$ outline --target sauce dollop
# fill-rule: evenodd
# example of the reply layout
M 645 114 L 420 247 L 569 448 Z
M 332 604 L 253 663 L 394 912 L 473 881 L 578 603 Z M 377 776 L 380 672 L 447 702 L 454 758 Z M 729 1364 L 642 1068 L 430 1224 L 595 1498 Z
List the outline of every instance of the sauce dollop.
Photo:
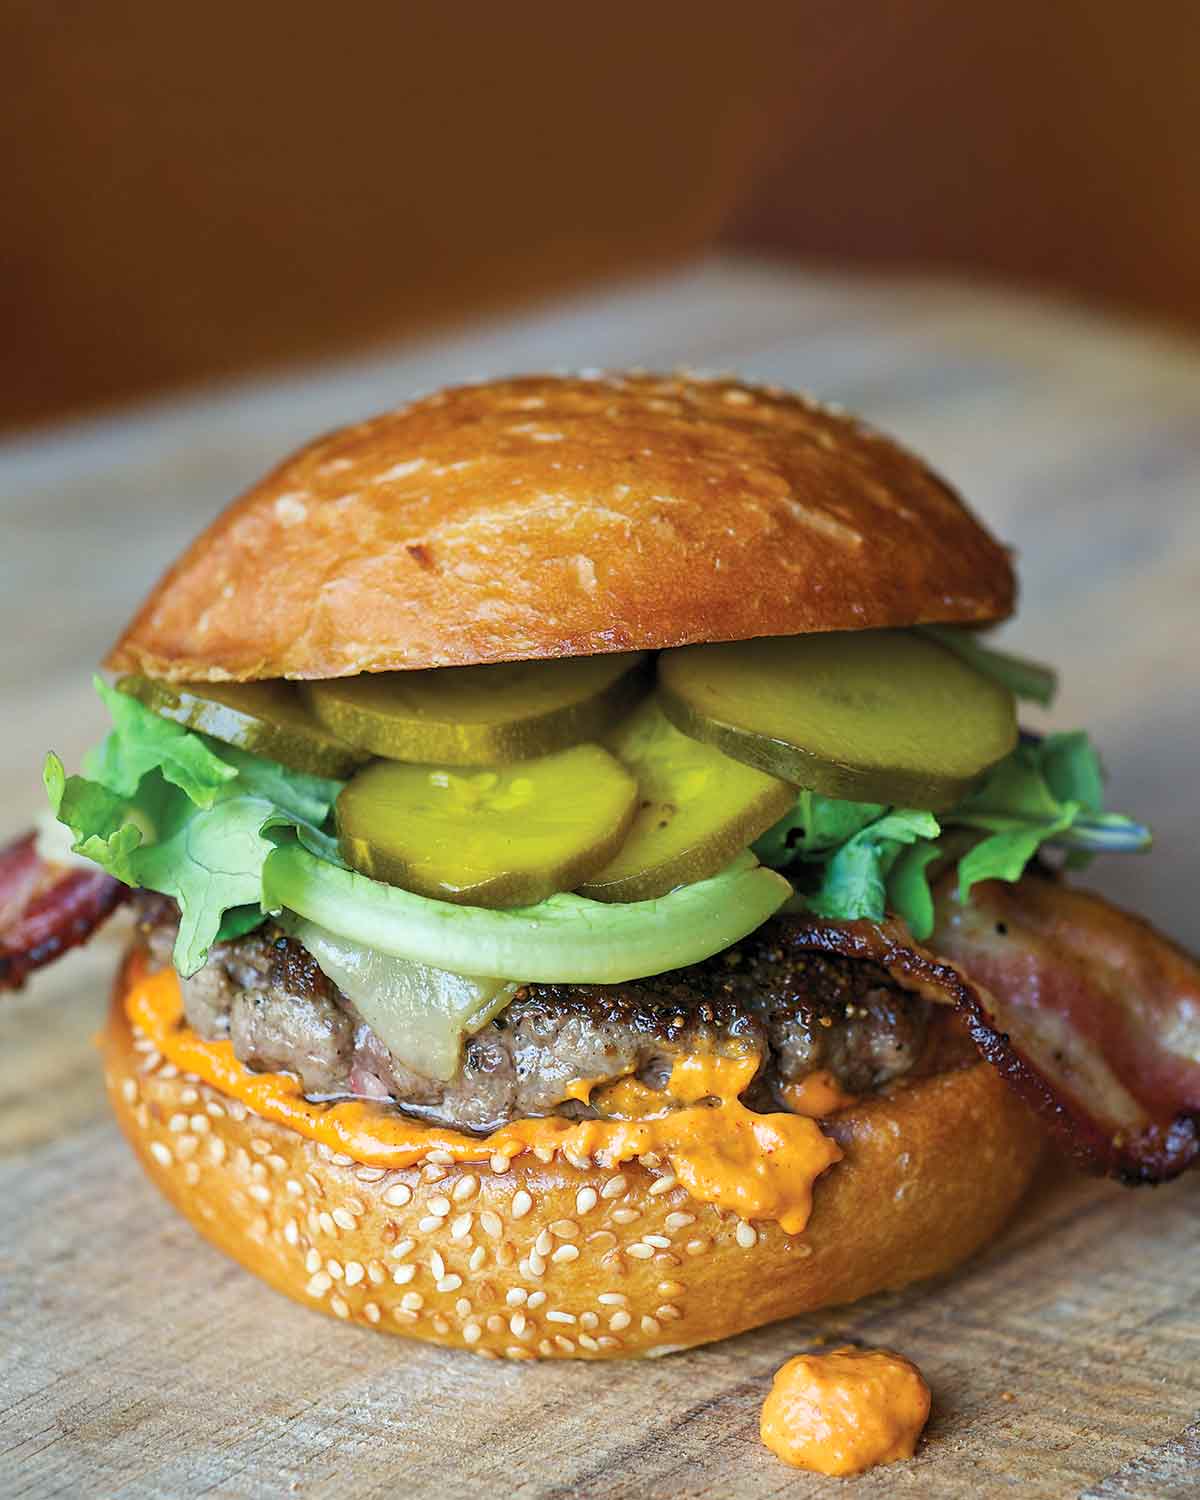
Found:
M 918 1368 L 904 1357 L 887 1350 L 859 1350 L 846 1345 L 826 1353 L 796 1356 L 780 1368 L 762 1410 L 760 1430 L 763 1443 L 789 1465 L 825 1475 L 848 1476 L 881 1465 L 912 1457 L 930 1411 L 930 1391 Z

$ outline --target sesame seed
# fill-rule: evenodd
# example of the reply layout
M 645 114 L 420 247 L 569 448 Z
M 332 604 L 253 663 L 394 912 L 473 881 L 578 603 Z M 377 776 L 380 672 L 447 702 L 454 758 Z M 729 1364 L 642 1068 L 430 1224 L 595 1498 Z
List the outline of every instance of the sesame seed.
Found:
M 462 1202 L 469 1198 L 477 1191 L 479 1184 L 478 1178 L 471 1173 L 462 1177 L 455 1185 L 452 1191 L 452 1196 L 455 1201 Z
M 514 1219 L 519 1219 L 525 1216 L 531 1209 L 533 1205 L 532 1198 L 528 1192 L 523 1189 L 514 1194 L 511 1207 L 511 1214 Z
M 519 1306 L 524 1304 L 527 1298 L 527 1294 L 525 1290 L 521 1288 L 511 1288 L 506 1294 L 506 1303 L 510 1306 Z
M 473 1215 L 468 1212 L 458 1216 L 452 1221 L 450 1229 L 451 1237 L 455 1239 L 465 1238 L 471 1230 L 473 1222 Z
M 579 1345 L 590 1352 L 598 1352 L 600 1347 L 596 1339 L 585 1333 L 578 1334 L 578 1341 Z
M 412 1291 L 404 1294 L 400 1304 L 403 1309 L 407 1311 L 418 1311 L 422 1309 L 424 1305 L 424 1297 L 418 1292 Z
M 173 1133 L 179 1133 L 185 1131 L 188 1125 L 188 1118 L 186 1114 L 182 1113 L 176 1113 L 171 1116 L 168 1122 L 168 1130 Z
M 270 1141 L 260 1137 L 255 1137 L 249 1143 L 250 1149 L 255 1155 L 262 1156 L 267 1154 L 270 1150 Z
M 320 1227 L 325 1234 L 336 1237 L 337 1233 L 337 1227 L 334 1219 L 327 1211 L 321 1210 L 317 1216 Z
M 602 1335 L 596 1340 L 601 1349 L 612 1349 L 621 1347 L 621 1340 L 607 1335 Z
M 360 1198 L 353 1196 L 349 1196 L 344 1201 L 345 1206 L 350 1213 L 360 1217 L 366 1212 L 366 1206 Z
M 450 1213 L 451 1205 L 449 1198 L 442 1196 L 436 1196 L 428 1201 L 427 1207 L 429 1214 L 443 1219 Z
M 121 1089 L 122 1095 L 126 1103 L 130 1105 L 134 1104 L 137 1100 L 138 1094 L 138 1088 L 136 1083 L 132 1078 L 128 1078 L 123 1081 Z
M 419 1316 L 417 1312 L 403 1308 L 395 1308 L 393 1314 L 396 1320 L 410 1324 L 418 1321 Z
M 186 1159 L 193 1156 L 198 1147 L 199 1143 L 195 1136 L 190 1134 L 180 1135 L 176 1145 L 176 1155 L 181 1159 Z
M 587 1235 L 587 1243 L 595 1245 L 599 1248 L 606 1248 L 616 1244 L 616 1236 L 610 1230 L 600 1230 Z
M 674 1174 L 668 1174 L 659 1177 L 652 1183 L 648 1190 L 649 1196 L 657 1196 L 670 1191 L 677 1186 L 678 1180 Z
M 490 1166 L 492 1171 L 497 1174 L 504 1174 L 511 1168 L 511 1157 L 502 1153 L 494 1153 L 490 1159 Z
M 511 1360 L 528 1360 L 533 1357 L 530 1352 L 521 1348 L 514 1346 L 510 1346 L 504 1349 L 504 1356 Z
M 330 1162 L 339 1166 L 350 1166 L 354 1164 L 354 1160 L 352 1156 L 344 1153 L 330 1153 L 329 1158 Z
M 546 1267 L 546 1260 L 535 1250 L 530 1253 L 526 1263 L 528 1270 L 527 1274 L 534 1278 L 539 1278 L 544 1274 Z
M 634 1222 L 641 1217 L 640 1211 L 631 1209 L 617 1209 L 612 1211 L 612 1219 L 619 1224 L 624 1225 Z
M 641 1156 L 639 1160 L 643 1165 L 649 1168 L 656 1168 L 661 1165 L 661 1158 L 658 1153 L 650 1152 Z
M 739 1220 L 735 1230 L 735 1238 L 738 1245 L 746 1249 L 754 1247 L 757 1243 L 758 1236 L 753 1227 L 745 1221 Z
M 150 1143 L 149 1149 L 151 1154 L 158 1163 L 164 1167 L 170 1166 L 173 1160 L 171 1152 L 165 1144 L 156 1141 Z
M 456 1315 L 462 1318 L 469 1316 L 472 1310 L 470 1300 L 464 1297 L 457 1300 L 455 1306 Z
M 544 1164 L 548 1164 L 553 1160 L 554 1152 L 553 1148 L 542 1145 L 538 1145 L 533 1148 L 533 1153 L 538 1160 Z
M 413 1250 L 415 1243 L 413 1239 L 407 1238 L 397 1242 L 392 1248 L 389 1253 L 391 1257 L 398 1260 L 403 1260 Z
M 704 1253 L 708 1246 L 708 1241 L 703 1239 L 693 1239 L 688 1242 L 685 1247 L 687 1254 L 694 1257 Z
M 340 1318 L 348 1318 L 350 1310 L 347 1302 L 340 1295 L 336 1295 L 331 1298 L 330 1305 L 333 1312 Z
M 547 1301 L 547 1295 L 544 1291 L 536 1290 L 528 1295 L 526 1304 L 531 1310 L 535 1310 L 541 1307 Z
M 434 1329 L 438 1334 L 443 1335 L 449 1334 L 450 1326 L 444 1317 L 440 1315 L 435 1315 L 432 1319 L 432 1324 Z
M 425 1164 L 422 1169 L 422 1179 L 429 1184 L 434 1184 L 445 1179 L 449 1174 L 444 1166 L 433 1164 Z
M 305 1263 L 305 1269 L 310 1274 L 314 1274 L 320 1269 L 321 1263 L 321 1259 L 319 1254 L 315 1248 L 311 1248 L 306 1252 Z
M 573 1240 L 579 1237 L 580 1232 L 579 1227 L 574 1221 L 567 1219 L 561 1219 L 553 1222 L 549 1225 L 550 1232 L 556 1237 L 563 1240 Z
M 296 1246 L 299 1240 L 299 1228 L 294 1218 L 289 1218 L 286 1222 L 283 1229 L 283 1236 L 285 1240 L 289 1245 Z
M 458 1290 L 463 1284 L 461 1275 L 456 1274 L 452 1274 L 442 1278 L 436 1282 L 436 1290 L 441 1293 L 446 1293 Z
M 430 1233 L 438 1230 L 443 1227 L 444 1221 L 441 1217 L 431 1216 L 425 1216 L 418 1221 L 418 1229 L 423 1233 Z
M 676 1281 L 663 1281 L 658 1284 L 658 1291 L 660 1295 L 668 1298 L 681 1295 L 685 1289 L 682 1284 Z
M 695 1215 L 683 1212 L 673 1212 L 666 1216 L 664 1223 L 667 1230 L 677 1231 L 695 1222 Z
M 324 1272 L 319 1272 L 312 1276 L 307 1285 L 306 1290 L 310 1296 L 322 1297 L 329 1291 L 332 1285 L 332 1279 Z
M 609 1327 L 612 1332 L 620 1332 L 629 1326 L 632 1320 L 630 1314 L 624 1310 L 618 1310 L 609 1320 Z
M 641 1328 L 643 1332 L 649 1335 L 656 1335 L 661 1333 L 661 1326 L 656 1318 L 646 1315 L 641 1318 Z
M 451 1153 L 441 1149 L 435 1149 L 426 1153 L 426 1161 L 431 1163 L 444 1165 L 453 1164 L 454 1158 Z
M 382 1168 L 366 1166 L 359 1166 L 355 1171 L 354 1175 L 357 1180 L 364 1183 L 375 1183 L 383 1179 L 386 1175 L 386 1169 Z
M 219 1101 L 211 1100 L 206 1101 L 205 1107 L 207 1114 L 213 1118 L 220 1118 L 226 1115 L 226 1110 Z
M 550 1234 L 549 1229 L 542 1229 L 538 1235 L 534 1243 L 534 1251 L 539 1255 L 543 1257 L 549 1255 L 553 1247 L 553 1242 Z
M 410 1264 L 397 1267 L 393 1272 L 393 1282 L 398 1285 L 406 1285 L 414 1279 L 417 1269 L 415 1265 Z
M 285 1189 L 288 1194 L 297 1197 L 303 1197 L 303 1187 L 301 1183 L 294 1179 L 289 1179 L 285 1184 Z M 210 1149 L 218 1144 L 215 1140 L 211 1145 Z
M 636 1259 L 650 1259 L 653 1254 L 653 1248 L 649 1245 L 642 1242 L 636 1242 L 626 1247 L 626 1253 Z
M 538 1352 L 544 1357 L 551 1357 L 553 1353 L 553 1346 L 549 1339 L 542 1339 L 538 1345 Z
M 551 1260 L 556 1263 L 565 1263 L 578 1259 L 580 1251 L 574 1244 L 564 1244 L 552 1253 Z
M 267 1187 L 258 1183 L 254 1183 L 249 1186 L 247 1190 L 250 1196 L 257 1202 L 264 1205 L 268 1204 L 271 1200 L 272 1195 Z
M 344 1207 L 340 1206 L 333 1209 L 332 1215 L 334 1222 L 344 1230 L 353 1231 L 358 1227 L 356 1217 Z
M 477 1322 L 470 1322 L 465 1324 L 462 1330 L 464 1341 L 471 1345 L 479 1341 L 482 1335 L 482 1330 L 480 1326 Z
M 372 1259 L 367 1266 L 367 1274 L 370 1281 L 376 1285 L 382 1284 L 386 1279 L 386 1269 L 382 1263 L 376 1259 Z
M 381 1311 L 377 1303 L 368 1300 L 363 1307 L 363 1314 L 371 1324 L 379 1324 L 381 1317 Z
M 594 1188 L 590 1186 L 585 1186 L 579 1190 L 576 1196 L 576 1209 L 578 1213 L 585 1214 L 589 1212 L 596 1206 L 599 1196 Z
M 520 1338 L 524 1337 L 529 1327 L 528 1319 L 523 1312 L 518 1311 L 512 1315 L 509 1321 L 509 1328 L 514 1337 Z
M 658 1249 L 666 1249 L 670 1247 L 671 1243 L 670 1239 L 661 1235 L 648 1233 L 643 1236 L 644 1242 Z
M 486 1320 L 486 1326 L 488 1330 L 493 1333 L 498 1333 L 502 1331 L 505 1325 L 502 1316 L 496 1313 L 492 1313 Z
M 581 1171 L 589 1170 L 592 1166 L 591 1157 L 564 1146 L 562 1153 L 564 1157 L 572 1166 Z
M 177 1077 L 179 1070 L 175 1064 L 168 1062 L 163 1064 L 159 1072 L 160 1077 L 165 1080 L 170 1080 Z
M 575 1350 L 575 1345 L 572 1340 L 561 1335 L 555 1335 L 554 1339 L 554 1343 L 564 1354 L 572 1354 Z
M 329 1275 L 336 1280 L 340 1280 L 344 1274 L 342 1266 L 338 1260 L 332 1258 L 327 1260 L 325 1268 Z
M 569 1324 L 575 1324 L 577 1320 L 575 1315 L 561 1310 L 554 1309 L 547 1312 L 545 1316 L 547 1321 L 551 1322 Z
M 385 1205 L 396 1207 L 403 1207 L 411 1201 L 412 1195 L 412 1190 L 406 1183 L 398 1182 L 390 1185 L 382 1194 L 382 1200 Z
M 192 1131 L 199 1135 L 203 1135 L 207 1133 L 211 1130 L 211 1122 L 208 1116 L 200 1113 L 196 1113 L 191 1116 L 190 1123 Z
M 345 1281 L 347 1286 L 354 1286 L 363 1280 L 366 1274 L 365 1269 L 362 1264 L 356 1261 L 346 1263 L 345 1270 Z
M 193 1162 L 188 1162 L 184 1168 L 184 1181 L 190 1186 L 194 1186 L 199 1182 L 200 1173 L 198 1165 Z
M 492 1238 L 498 1238 L 502 1232 L 502 1222 L 498 1215 L 491 1210 L 483 1210 L 479 1216 L 479 1222 L 482 1230 Z
M 666 1320 L 676 1320 L 681 1319 L 683 1315 L 679 1308 L 672 1304 L 668 1303 L 661 1306 L 656 1309 L 656 1315 L 659 1319 Z
M 277 1174 L 285 1170 L 287 1166 L 285 1159 L 276 1153 L 272 1153 L 267 1156 L 266 1161 L 271 1170 Z
M 444 1259 L 440 1253 L 436 1250 L 431 1254 L 430 1261 L 430 1268 L 432 1273 L 436 1279 L 440 1279 L 446 1275 L 446 1269 Z
M 587 1311 L 580 1315 L 579 1320 L 580 1326 L 586 1329 L 595 1329 L 599 1324 L 599 1319 L 596 1313 L 591 1311 Z
M 482 1246 L 477 1246 L 472 1252 L 468 1261 L 468 1268 L 473 1272 L 478 1271 L 484 1263 L 486 1252 Z
M 626 1305 L 628 1300 L 627 1295 L 619 1292 L 606 1292 L 599 1294 L 597 1300 L 600 1305 L 611 1305 L 622 1306 Z

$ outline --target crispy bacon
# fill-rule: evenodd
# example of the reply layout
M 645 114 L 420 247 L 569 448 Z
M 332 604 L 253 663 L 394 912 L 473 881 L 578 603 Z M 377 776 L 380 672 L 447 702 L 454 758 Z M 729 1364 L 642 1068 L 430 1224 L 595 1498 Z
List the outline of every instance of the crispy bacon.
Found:
M 915 944 L 902 923 L 811 921 L 803 939 L 811 949 L 874 961 L 911 989 L 959 1008 L 982 1055 L 1039 1114 L 1079 1165 L 1133 1183 L 1162 1181 L 1177 1175 L 1200 1158 L 1200 966 L 1146 923 L 1091 895 L 1036 875 L 1012 885 L 996 881 L 975 887 L 966 906 L 957 902 L 951 877 L 939 886 L 938 922 L 930 950 Z
M 99 869 L 54 864 L 43 859 L 37 851 L 35 834 L 30 832 L 0 851 L 0 990 L 19 988 L 28 974 L 83 941 L 131 894 L 127 887 Z

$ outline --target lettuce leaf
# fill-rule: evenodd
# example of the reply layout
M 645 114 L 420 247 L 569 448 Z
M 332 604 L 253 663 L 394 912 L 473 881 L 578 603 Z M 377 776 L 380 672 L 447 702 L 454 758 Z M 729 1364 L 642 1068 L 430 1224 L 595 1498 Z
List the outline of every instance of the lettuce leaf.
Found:
M 1150 830 L 1126 817 L 1104 811 L 1102 765 L 1085 732 L 1068 732 L 1043 737 L 1025 734 L 1014 751 L 990 771 L 979 789 L 942 815 L 837 801 L 804 791 L 793 810 L 753 846 L 761 861 L 779 868 L 818 861 L 823 865 L 821 880 L 808 904 L 818 914 L 840 920 L 882 920 L 888 910 L 903 918 L 918 941 L 930 937 L 935 917 L 927 872 L 946 852 L 945 830 L 956 831 L 959 897 L 965 901 L 976 882 L 992 879 L 1016 881 L 1045 844 L 1063 848 L 1074 867 L 1097 852 L 1136 852 L 1150 848 Z
M 1053 668 L 1033 660 L 998 651 L 981 643 L 977 632 L 951 626 L 923 626 L 922 632 L 953 652 L 983 675 L 991 678 L 1009 689 L 1015 697 L 1036 702 L 1045 707 L 1051 706 L 1057 690 L 1057 675 Z
M 291 829 L 318 847 L 331 841 L 323 826 L 342 784 L 291 770 L 187 730 L 154 714 L 134 699 L 96 683 L 113 717 L 113 731 L 85 760 L 86 776 L 68 776 L 56 755 L 48 756 L 43 779 L 54 815 L 73 832 L 73 848 L 128 885 L 157 891 L 176 899 L 182 916 L 173 959 L 185 978 L 202 966 L 213 943 L 249 932 L 262 921 L 262 866 L 274 846 L 272 830 Z

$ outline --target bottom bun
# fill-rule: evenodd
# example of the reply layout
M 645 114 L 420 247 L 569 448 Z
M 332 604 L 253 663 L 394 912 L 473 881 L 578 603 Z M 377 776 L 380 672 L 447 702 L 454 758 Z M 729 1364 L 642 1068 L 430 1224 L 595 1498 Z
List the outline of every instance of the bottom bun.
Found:
M 812 1217 L 803 1234 L 785 1234 L 774 1221 L 749 1223 L 694 1200 L 667 1173 L 633 1162 L 616 1169 L 524 1154 L 507 1163 L 428 1164 L 399 1171 L 366 1166 L 269 1121 L 163 1060 L 129 1026 L 119 980 L 104 1044 L 108 1089 L 117 1118 L 151 1179 L 204 1236 L 275 1288 L 333 1316 L 433 1342 L 516 1359 L 661 1355 L 946 1271 L 989 1241 L 1009 1216 L 1037 1166 L 1041 1135 L 1031 1116 L 990 1066 L 983 1063 L 913 1083 L 838 1114 L 828 1127 L 845 1154 L 816 1184 Z

